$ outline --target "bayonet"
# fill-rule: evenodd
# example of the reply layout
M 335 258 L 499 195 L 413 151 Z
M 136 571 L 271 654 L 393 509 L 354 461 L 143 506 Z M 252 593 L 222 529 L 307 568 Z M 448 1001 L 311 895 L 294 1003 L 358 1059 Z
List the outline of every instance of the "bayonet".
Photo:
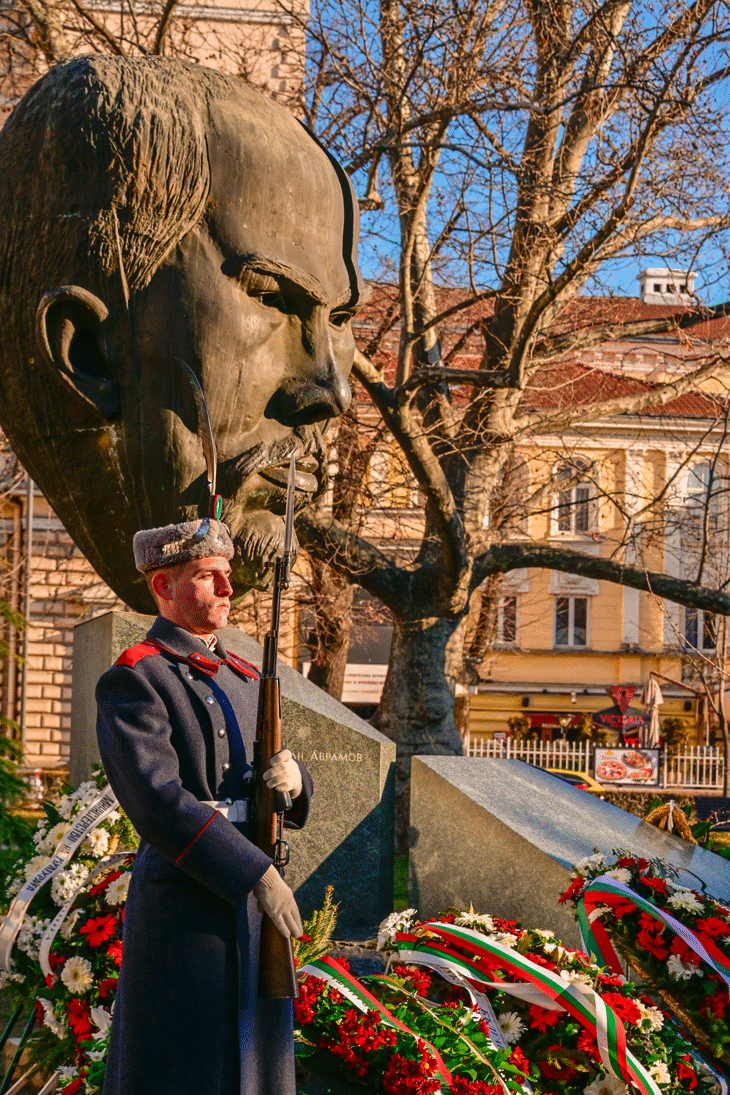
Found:
M 216 494 L 217 466 L 217 455 L 209 412 L 205 395 L 197 377 L 191 368 L 181 359 L 177 358 L 177 362 L 185 371 L 193 392 L 197 415 L 197 433 L 201 442 L 206 464 L 208 488 L 208 500 L 206 510 L 206 517 L 220 519 L 222 507 L 222 497 Z

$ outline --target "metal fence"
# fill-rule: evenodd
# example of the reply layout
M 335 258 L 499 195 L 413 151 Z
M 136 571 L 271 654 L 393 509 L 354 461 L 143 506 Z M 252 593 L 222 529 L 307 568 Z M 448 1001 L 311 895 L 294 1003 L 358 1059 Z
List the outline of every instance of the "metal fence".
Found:
M 542 742 L 528 741 L 515 742 L 510 739 L 496 740 L 490 738 L 470 737 L 468 755 L 475 757 L 518 759 L 542 768 L 557 768 L 594 774 L 593 744 L 588 741 L 580 743 L 562 741 Z M 665 788 L 679 788 L 691 790 L 721 790 L 723 785 L 724 759 L 722 751 L 716 747 L 690 747 L 671 756 L 663 750 L 661 762 L 661 786 Z

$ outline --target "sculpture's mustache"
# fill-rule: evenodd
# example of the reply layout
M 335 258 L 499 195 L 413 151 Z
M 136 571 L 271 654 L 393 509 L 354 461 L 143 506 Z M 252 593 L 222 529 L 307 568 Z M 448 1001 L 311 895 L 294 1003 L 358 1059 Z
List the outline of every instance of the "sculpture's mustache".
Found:
M 297 461 L 308 456 L 314 459 L 316 467 L 311 472 L 316 476 L 318 487 L 308 502 L 319 496 L 325 487 L 326 473 L 326 457 L 323 438 L 320 430 L 316 427 L 309 426 L 299 428 L 285 438 L 269 443 L 260 443 L 236 457 L 220 464 L 218 468 L 218 489 L 225 498 L 233 498 L 252 475 L 265 469 L 287 464 L 293 453 L 297 453 Z

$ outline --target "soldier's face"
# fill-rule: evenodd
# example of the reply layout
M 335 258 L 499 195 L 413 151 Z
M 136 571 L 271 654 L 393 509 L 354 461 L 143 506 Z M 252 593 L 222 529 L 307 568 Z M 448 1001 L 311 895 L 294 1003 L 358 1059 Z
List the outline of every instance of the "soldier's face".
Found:
M 172 622 L 198 636 L 208 636 L 227 625 L 232 589 L 230 582 L 231 566 L 225 557 L 211 557 L 200 560 L 196 560 L 158 572 L 152 578 L 152 585 L 157 595 L 161 613 Z
M 221 106 L 210 143 L 212 183 L 207 216 L 181 242 L 133 303 L 137 361 L 123 416 L 138 425 L 127 432 L 126 453 L 145 490 L 145 513 L 137 527 L 150 527 L 197 516 L 206 498 L 205 465 L 188 382 L 176 359 L 183 359 L 199 377 L 207 397 L 219 464 L 218 490 L 223 496 L 222 519 L 229 525 L 236 549 L 231 579 L 238 589 L 264 584 L 265 575 L 281 545 L 287 469 L 291 452 L 297 450 L 297 505 L 301 509 L 324 487 L 325 467 L 321 427 L 350 404 L 348 377 L 355 353 L 350 321 L 357 302 L 357 281 L 341 186 L 330 162 L 302 130 L 302 151 L 278 148 L 258 134 L 258 156 L 251 151 L 255 143 L 233 107 Z

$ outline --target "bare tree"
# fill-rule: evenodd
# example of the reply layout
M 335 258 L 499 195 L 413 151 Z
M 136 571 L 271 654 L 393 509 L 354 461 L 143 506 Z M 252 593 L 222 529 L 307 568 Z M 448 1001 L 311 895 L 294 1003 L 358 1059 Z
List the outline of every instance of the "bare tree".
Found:
M 723 348 L 698 341 L 694 358 L 673 379 L 584 400 L 561 399 L 562 362 L 613 338 L 683 331 L 689 346 L 698 323 L 727 313 L 727 308 L 688 306 L 684 314 L 626 323 L 618 307 L 597 318 L 578 306 L 581 290 L 596 291 L 605 264 L 630 256 L 656 254 L 682 268 L 721 257 L 730 223 L 721 90 L 728 78 L 728 11 L 715 0 L 684 4 L 613 0 L 590 4 L 525 1 L 382 0 L 378 7 L 347 0 L 340 6 L 314 6 L 306 119 L 346 165 L 362 198 L 365 269 L 397 280 L 399 295 L 356 358 L 356 376 L 405 458 L 426 500 L 426 516 L 417 556 L 405 564 L 367 537 L 321 512 L 299 522 L 297 531 L 311 552 L 384 601 L 394 617 L 393 649 L 377 721 L 399 744 L 399 785 L 405 788 L 411 754 L 460 752 L 462 744 L 454 722 L 453 683 L 463 664 L 463 625 L 474 592 L 487 577 L 525 566 L 550 568 L 627 584 L 710 611 L 730 612 L 728 594 L 627 562 L 619 544 L 611 559 L 510 535 L 510 525 L 490 512 L 491 501 L 519 447 L 539 437 L 576 434 L 582 424 L 658 408 L 728 370 Z M 484 338 L 475 368 L 455 367 L 463 348 L 477 333 Z M 560 486 L 543 482 L 531 504 L 544 508 Z M 458 315 L 467 329 L 448 344 L 443 334 Z M 466 287 L 444 306 L 436 284 Z M 383 347 L 396 333 L 398 342 L 393 371 Z

